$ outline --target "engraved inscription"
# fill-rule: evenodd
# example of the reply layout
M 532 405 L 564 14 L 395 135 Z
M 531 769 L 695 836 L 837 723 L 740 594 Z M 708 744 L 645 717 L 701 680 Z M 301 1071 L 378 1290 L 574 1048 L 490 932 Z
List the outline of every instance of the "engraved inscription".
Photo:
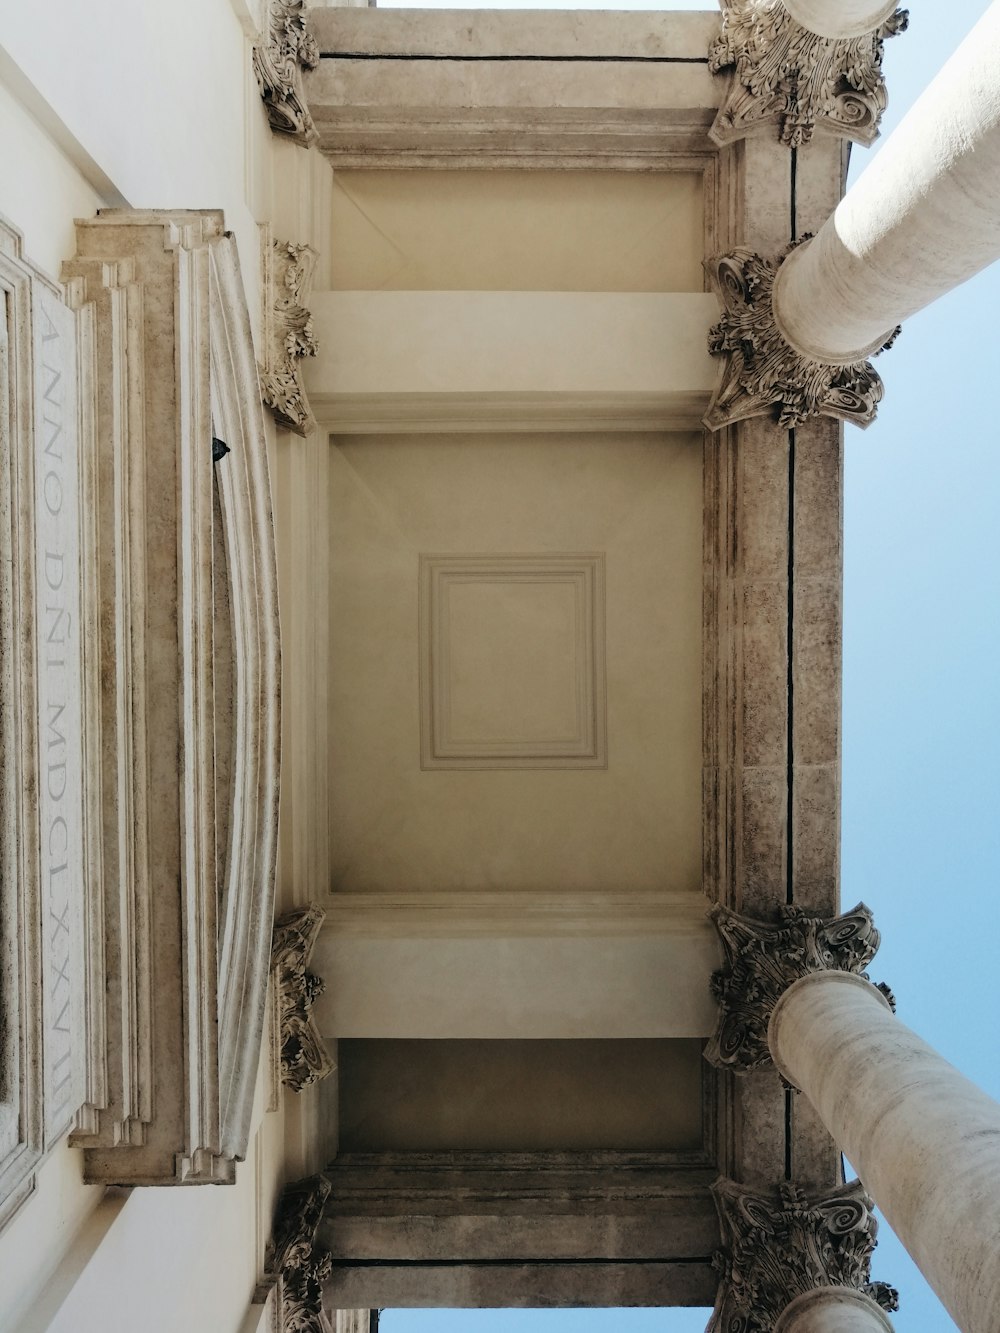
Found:
M 81 667 L 79 611 L 79 536 L 73 315 L 53 294 L 38 292 L 34 304 L 35 346 L 35 462 L 36 587 L 38 627 L 38 718 L 40 859 L 42 890 L 46 1142 L 51 1142 L 69 1127 L 82 1098 L 82 940 L 83 858 L 82 854 Z

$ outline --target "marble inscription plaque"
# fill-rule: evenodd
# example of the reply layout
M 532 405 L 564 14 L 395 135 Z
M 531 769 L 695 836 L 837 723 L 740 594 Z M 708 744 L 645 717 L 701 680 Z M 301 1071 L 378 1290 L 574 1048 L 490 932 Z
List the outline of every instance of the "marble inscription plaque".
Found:
M 38 781 L 43 979 L 44 1121 L 47 1146 L 70 1128 L 84 1097 L 83 874 L 82 670 L 80 604 L 79 463 L 77 429 L 75 325 L 73 312 L 53 293 L 36 283 L 33 292 L 33 341 L 38 750 Z

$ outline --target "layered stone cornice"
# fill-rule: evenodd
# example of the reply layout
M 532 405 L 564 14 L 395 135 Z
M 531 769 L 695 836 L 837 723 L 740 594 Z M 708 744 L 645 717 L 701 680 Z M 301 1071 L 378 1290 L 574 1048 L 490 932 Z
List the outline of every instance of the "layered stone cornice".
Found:
M 720 1006 L 719 1024 L 705 1051 L 706 1058 L 717 1067 L 744 1072 L 772 1063 L 767 1036 L 771 1015 L 780 997 L 794 982 L 813 973 L 828 971 L 850 972 L 866 977 L 864 970 L 877 951 L 880 939 L 869 908 L 862 903 L 840 917 L 826 918 L 792 907 L 782 908 L 775 921 L 767 922 L 740 915 L 718 904 L 710 911 L 724 947 L 726 964 L 713 975 L 712 986 Z
M 781 0 L 723 0 L 722 31 L 709 50 L 709 67 L 714 72 L 731 71 L 730 86 L 710 134 L 721 145 L 767 127 L 777 126 L 781 142 L 793 148 L 809 142 L 817 128 L 866 144 L 877 136 L 880 119 L 888 101 L 881 69 L 884 38 L 905 30 L 908 19 L 906 10 L 897 10 L 869 31 L 851 37 L 825 36 L 797 23 Z
M 809 1195 L 789 1182 L 769 1192 L 752 1191 L 723 1177 L 712 1188 L 720 1222 L 723 1249 L 715 1259 L 721 1278 L 717 1302 L 706 1333 L 769 1333 L 791 1302 L 821 1288 L 843 1288 L 862 1294 L 883 1310 L 896 1310 L 899 1296 L 889 1284 L 870 1281 L 870 1262 L 876 1243 L 877 1224 L 871 1200 L 858 1180 L 820 1194 Z
M 703 423 L 712 431 L 751 417 L 773 414 L 780 425 L 792 428 L 817 415 L 838 418 L 865 428 L 874 418 L 883 393 L 882 381 L 867 357 L 889 348 L 900 330 L 896 329 L 871 347 L 860 349 L 857 359 L 837 364 L 815 359 L 794 347 L 783 334 L 774 312 L 774 293 L 780 268 L 795 246 L 772 260 L 743 247 L 713 258 L 706 266 L 724 310 L 721 319 L 709 332 L 709 351 L 725 359 L 722 375 Z

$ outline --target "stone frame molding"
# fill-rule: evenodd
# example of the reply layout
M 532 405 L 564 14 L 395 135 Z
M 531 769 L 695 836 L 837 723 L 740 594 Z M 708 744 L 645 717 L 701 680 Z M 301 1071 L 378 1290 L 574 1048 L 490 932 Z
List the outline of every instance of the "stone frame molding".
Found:
M 280 661 L 276 572 L 264 425 L 248 313 L 234 240 L 218 212 L 109 210 L 77 225 L 77 256 L 63 268 L 74 301 L 95 324 L 96 482 L 94 511 L 97 640 L 110 646 L 113 671 L 98 672 L 101 741 L 91 780 L 105 810 L 101 874 L 92 889 L 103 909 L 104 981 L 87 1017 L 93 1031 L 103 1030 L 103 1094 L 85 1105 L 75 1142 L 85 1149 L 86 1179 L 121 1184 L 230 1182 L 247 1148 L 269 973 L 277 829 Z M 213 436 L 223 439 L 229 451 L 214 458 Z
M 796 350 L 781 333 L 773 311 L 773 293 L 780 266 L 794 245 L 773 260 L 764 257 L 743 247 L 707 260 L 706 269 L 723 307 L 722 317 L 709 333 L 709 350 L 713 355 L 725 358 L 722 373 L 703 423 L 710 432 L 754 416 L 773 415 L 779 426 L 793 428 L 814 417 L 825 416 L 852 422 L 863 428 L 870 424 L 883 395 L 883 383 L 866 357 L 890 349 L 900 329 L 863 351 L 859 360 L 845 365 L 815 361 Z
M 722 30 L 709 49 L 709 68 L 714 74 L 730 71 L 729 87 L 709 135 L 721 146 L 751 134 L 777 126 L 780 143 L 792 148 L 808 144 L 817 130 L 868 145 L 876 138 L 888 99 L 881 69 L 884 39 L 906 30 L 909 14 L 901 8 L 870 32 L 851 38 L 826 37 L 809 31 L 793 19 L 781 0 L 722 0 Z
M 303 358 L 316 356 L 318 347 L 313 331 L 312 315 L 305 304 L 311 289 L 317 257 L 316 251 L 308 245 L 273 239 L 269 223 L 260 226 L 261 244 L 263 309 L 263 361 L 260 368 L 261 392 L 264 404 L 273 412 L 277 424 L 304 437 L 317 428 L 302 381 Z
M 326 914 L 318 906 L 312 905 L 283 914 L 274 924 L 271 960 L 275 986 L 276 1052 L 280 1068 L 280 1081 L 297 1092 L 328 1076 L 336 1067 L 311 1011 L 314 1002 L 324 989 L 323 980 L 307 970 L 307 964 Z
M 870 1281 L 870 1266 L 878 1228 L 872 1201 L 858 1180 L 818 1194 L 808 1193 L 788 1182 L 765 1194 L 722 1177 L 711 1187 L 719 1218 L 723 1247 L 715 1258 L 721 1281 L 715 1307 L 705 1333 L 724 1333 L 738 1329 L 743 1333 L 769 1333 L 790 1302 L 818 1288 L 837 1287 L 865 1294 L 883 1310 L 898 1309 L 898 1292 L 886 1283 Z
M 305 0 L 270 0 L 267 11 L 267 28 L 253 48 L 253 67 L 272 130 L 307 147 L 318 137 L 303 92 L 303 71 L 316 69 L 320 58 L 318 47 L 307 27 Z

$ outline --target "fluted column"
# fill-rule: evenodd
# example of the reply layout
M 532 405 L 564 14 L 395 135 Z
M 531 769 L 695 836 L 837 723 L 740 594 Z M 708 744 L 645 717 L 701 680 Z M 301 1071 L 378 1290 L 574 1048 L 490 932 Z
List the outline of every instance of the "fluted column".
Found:
M 788 1305 L 773 1327 L 773 1333 L 891 1333 L 893 1325 L 886 1315 L 873 1299 L 865 1293 L 844 1288 L 821 1287 L 799 1296 Z
M 780 333 L 805 356 L 830 363 L 855 362 L 907 317 L 1000 258 L 1000 4 L 994 3 L 926 90 L 813 240 L 793 251 L 783 263 L 774 286 L 774 314 Z
M 846 972 L 819 971 L 795 981 L 774 1005 L 768 1033 L 769 1050 L 783 1076 L 806 1095 L 963 1333 L 995 1333 L 1000 1315 L 1000 1106 L 970 1082 L 894 1016 L 885 998 L 863 978 Z

